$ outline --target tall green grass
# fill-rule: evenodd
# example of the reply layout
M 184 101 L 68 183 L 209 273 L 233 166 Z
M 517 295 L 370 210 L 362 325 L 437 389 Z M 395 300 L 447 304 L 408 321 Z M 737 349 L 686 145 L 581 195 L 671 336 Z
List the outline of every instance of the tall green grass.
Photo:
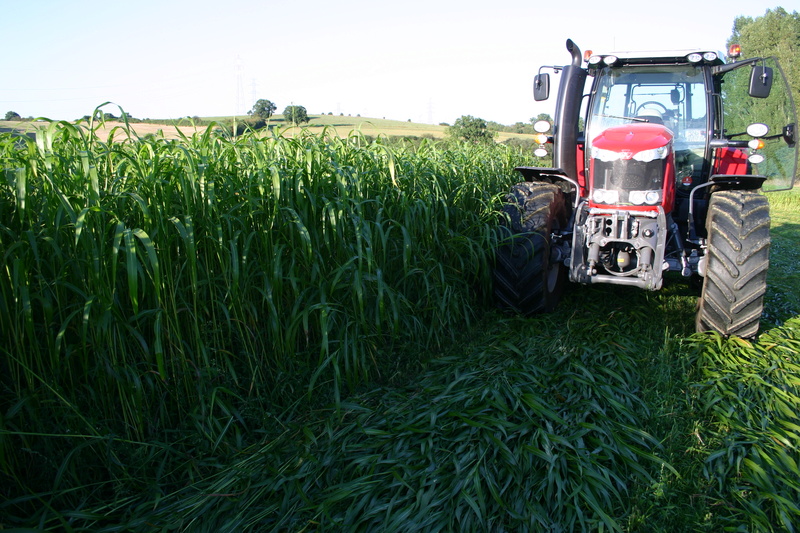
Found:
M 32 140 L 5 136 L 0 141 L 0 251 L 0 336 L 2 399 L 0 426 L 0 467 L 5 479 L 3 512 L 15 517 L 62 508 L 79 508 L 85 500 L 152 490 L 200 479 L 218 467 L 211 458 L 239 453 L 270 420 L 270 414 L 306 396 L 322 406 L 372 379 L 381 379 L 378 360 L 392 357 L 393 346 L 406 346 L 420 353 L 453 341 L 476 316 L 475 295 L 486 284 L 491 216 L 496 194 L 506 188 L 519 155 L 505 147 L 446 149 L 429 142 L 414 150 L 359 136 L 248 134 L 231 139 L 217 127 L 175 141 L 156 136 L 138 137 L 123 127 L 100 139 L 95 122 L 85 127 L 53 121 Z

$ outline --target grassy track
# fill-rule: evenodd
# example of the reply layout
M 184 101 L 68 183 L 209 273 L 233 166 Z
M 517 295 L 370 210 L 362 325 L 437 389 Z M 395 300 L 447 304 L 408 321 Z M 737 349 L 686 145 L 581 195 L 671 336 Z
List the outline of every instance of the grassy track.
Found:
M 37 141 L 0 140 L 4 181 L 0 181 L 2 389 L 0 393 L 0 526 L 75 531 L 310 531 L 575 531 L 791 530 L 800 519 L 800 419 L 800 312 L 796 257 L 800 193 L 773 194 L 773 250 L 764 332 L 756 343 L 692 334 L 696 297 L 679 277 L 655 294 L 624 287 L 569 287 L 556 313 L 525 319 L 496 314 L 480 296 L 487 279 L 486 265 L 497 195 L 507 189 L 520 156 L 506 147 L 445 149 L 426 143 L 414 150 L 365 141 L 361 135 L 326 140 L 316 136 L 228 139 L 207 133 L 176 141 L 154 138 L 112 143 L 65 124 L 55 124 Z

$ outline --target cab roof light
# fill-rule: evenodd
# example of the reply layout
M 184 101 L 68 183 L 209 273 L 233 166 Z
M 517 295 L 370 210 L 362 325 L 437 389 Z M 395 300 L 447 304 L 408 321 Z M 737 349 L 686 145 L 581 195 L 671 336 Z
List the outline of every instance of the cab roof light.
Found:
M 700 63 L 701 61 L 705 61 L 710 63 L 715 61 L 718 59 L 718 55 L 714 52 L 696 52 L 688 55 L 687 60 L 691 63 Z
M 587 50 L 584 52 L 583 59 L 585 62 L 589 62 L 591 57 L 593 56 L 593 54 L 592 50 Z
M 607 66 L 611 66 L 618 62 L 619 58 L 614 55 L 604 55 L 606 56 L 598 55 L 592 55 L 587 60 L 588 64 L 595 67 L 600 65 L 601 63 Z
M 591 66 L 596 66 L 602 62 L 603 58 L 602 56 L 596 55 L 592 55 L 594 56 L 590 56 L 588 60 L 588 64 Z
M 736 59 L 736 58 L 740 57 L 742 52 L 740 44 L 731 44 L 728 51 L 728 57 L 732 59 Z

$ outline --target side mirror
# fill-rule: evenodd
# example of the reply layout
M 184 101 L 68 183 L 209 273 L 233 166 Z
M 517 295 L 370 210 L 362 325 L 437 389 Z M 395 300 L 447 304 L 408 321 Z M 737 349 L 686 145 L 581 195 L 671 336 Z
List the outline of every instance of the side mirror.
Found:
M 541 101 L 549 99 L 550 85 L 550 77 L 548 73 L 544 73 L 542 74 L 537 74 L 534 79 L 533 93 L 535 101 Z
M 789 147 L 794 147 L 797 141 L 797 132 L 794 123 L 788 125 L 783 128 L 783 138 Z
M 769 67 L 754 65 L 752 68 L 749 91 L 749 96 L 756 98 L 767 98 L 770 94 L 773 78 L 773 69 Z

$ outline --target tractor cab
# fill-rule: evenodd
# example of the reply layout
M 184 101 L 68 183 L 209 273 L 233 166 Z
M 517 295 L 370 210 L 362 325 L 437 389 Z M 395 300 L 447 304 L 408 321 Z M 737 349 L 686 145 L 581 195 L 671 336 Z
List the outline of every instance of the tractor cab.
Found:
M 785 80 L 780 76 L 781 83 L 772 83 L 775 75 L 781 72 L 774 59 L 748 60 L 726 65 L 715 52 L 696 50 L 663 53 L 643 56 L 630 54 L 592 55 L 588 61 L 588 73 L 594 80 L 589 97 L 590 102 L 585 139 L 588 168 L 596 186 L 603 184 L 600 176 L 591 172 L 592 164 L 614 157 L 626 158 L 631 149 L 625 143 L 634 144 L 653 134 L 644 125 L 662 126 L 668 131 L 655 138 L 637 154 L 631 156 L 634 160 L 649 159 L 653 156 L 666 160 L 672 155 L 669 171 L 679 196 L 707 182 L 714 175 L 758 175 L 764 178 L 760 184 L 766 191 L 791 188 L 796 173 L 793 104 Z M 610 153 L 602 147 L 613 134 L 627 138 Z M 755 137 L 747 136 L 747 127 L 754 123 L 766 124 Z M 671 199 L 667 196 L 662 203 L 668 211 Z M 665 138 L 671 136 L 671 149 L 667 149 Z M 776 141 L 766 151 L 767 141 Z
M 656 189 L 663 193 L 657 201 L 669 212 L 671 195 L 663 189 L 675 188 L 678 196 L 686 195 L 716 175 L 755 175 L 763 177 L 757 185 L 767 191 L 789 189 L 795 181 L 797 154 L 794 107 L 788 84 L 775 58 L 759 58 L 725 63 L 717 52 L 694 50 L 596 55 L 588 51 L 585 55 L 586 68 L 579 69 L 571 40 L 567 46 L 573 54 L 573 65 L 553 68 L 563 74 L 557 104 L 554 143 L 554 167 L 564 169 L 567 176 L 577 181 L 592 203 L 624 206 L 653 205 Z M 549 97 L 549 73 L 540 74 L 535 78 L 534 95 L 538 101 Z M 632 181 L 628 183 L 616 171 L 617 184 L 609 184 L 607 177 L 612 167 L 618 170 L 627 163 L 631 162 L 627 174 Z M 653 183 L 654 167 L 667 166 L 672 184 Z M 577 132 L 574 141 L 564 133 L 578 128 L 578 119 L 584 119 L 586 132 Z M 644 203 L 641 194 L 630 195 L 639 185 L 647 185 Z M 762 125 L 751 129 L 758 137 L 748 136 L 748 129 L 753 123 Z M 583 81 L 587 78 L 592 80 L 588 92 Z M 728 55 L 736 59 L 739 52 L 735 49 Z M 579 115 L 582 103 L 586 111 L 584 116 Z

